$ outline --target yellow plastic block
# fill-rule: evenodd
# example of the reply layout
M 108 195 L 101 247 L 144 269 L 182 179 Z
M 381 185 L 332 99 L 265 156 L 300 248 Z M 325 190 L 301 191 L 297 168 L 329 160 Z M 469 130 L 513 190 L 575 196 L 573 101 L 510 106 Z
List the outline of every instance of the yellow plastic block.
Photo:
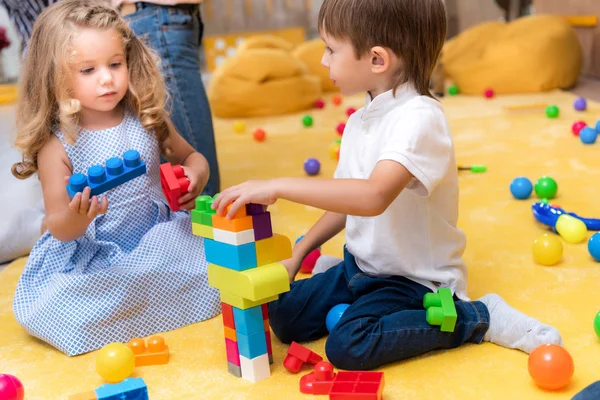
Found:
M 221 289 L 220 293 L 220 297 L 222 302 L 243 310 L 258 306 L 278 299 L 278 295 L 271 296 L 257 301 L 253 301 L 227 292 Z
M 256 246 L 257 265 L 260 266 L 275 263 L 292 257 L 292 248 L 291 243 L 288 237 L 279 234 L 275 234 L 271 237 L 254 242 Z
M 224 327 L 224 337 L 233 341 L 233 342 L 237 342 L 237 335 L 235 330 L 229 327 L 225 326 Z
M 572 26 L 577 27 L 593 27 L 597 26 L 598 22 L 598 16 L 594 15 L 581 15 L 577 16 L 563 16 Z
M 213 227 L 196 223 L 192 223 L 192 233 L 197 236 L 200 236 L 205 238 L 214 239 L 214 232 Z
M 239 272 L 213 264 L 209 264 L 208 269 L 208 279 L 211 286 L 238 296 L 254 301 L 262 300 L 289 291 L 290 287 L 289 282 L 289 276 L 283 264 L 275 263 Z

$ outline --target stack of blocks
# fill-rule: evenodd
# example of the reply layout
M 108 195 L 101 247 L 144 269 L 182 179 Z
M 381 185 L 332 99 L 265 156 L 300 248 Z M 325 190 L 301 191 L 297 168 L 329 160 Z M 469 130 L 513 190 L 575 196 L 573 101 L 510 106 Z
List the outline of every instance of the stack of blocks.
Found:
M 254 204 L 249 204 L 239 210 L 232 219 L 217 215 L 211 207 L 214 198 L 207 196 L 201 196 L 196 199 L 196 209 L 191 212 L 193 234 L 204 237 L 205 254 L 209 263 L 208 272 L 209 285 L 219 289 L 222 305 L 225 341 L 229 372 L 236 376 L 255 382 L 270 376 L 270 363 L 273 363 L 267 303 L 277 299 L 279 294 L 289 291 L 289 279 L 287 271 L 279 262 L 291 257 L 291 242 L 287 237 L 273 233 L 270 215 L 265 206 Z

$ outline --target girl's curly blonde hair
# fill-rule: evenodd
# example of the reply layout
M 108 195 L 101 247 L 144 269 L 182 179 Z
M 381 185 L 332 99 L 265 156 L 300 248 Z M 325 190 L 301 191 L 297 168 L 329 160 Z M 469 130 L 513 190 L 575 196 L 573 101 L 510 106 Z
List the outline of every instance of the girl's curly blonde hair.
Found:
M 38 170 L 38 153 L 51 137 L 53 130 L 59 127 L 72 144 L 77 140 L 81 104 L 71 97 L 69 87 L 71 68 L 72 39 L 80 28 L 115 29 L 122 39 L 129 72 L 129 88 L 123 100 L 124 105 L 137 115 L 145 129 L 156 134 L 163 154 L 170 153 L 169 138 L 174 129 L 169 117 L 169 113 L 165 110 L 166 94 L 164 83 L 153 54 L 133 33 L 127 23 L 108 2 L 100 0 L 64 0 L 53 5 L 45 10 L 36 21 L 28 49 L 23 71 L 17 115 L 17 137 L 15 145 L 22 152 L 23 160 L 13 165 L 12 172 L 16 178 L 25 179 Z

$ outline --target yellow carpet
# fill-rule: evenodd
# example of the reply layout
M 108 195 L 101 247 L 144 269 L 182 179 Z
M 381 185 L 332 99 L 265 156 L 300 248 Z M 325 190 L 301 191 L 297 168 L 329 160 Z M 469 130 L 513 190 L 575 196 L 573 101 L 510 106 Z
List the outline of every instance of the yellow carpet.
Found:
M 468 244 L 465 256 L 470 272 L 469 294 L 473 299 L 489 292 L 497 292 L 511 304 L 533 316 L 558 327 L 575 362 L 575 377 L 564 391 L 549 393 L 536 388 L 527 372 L 527 356 L 521 352 L 504 349 L 491 344 L 468 345 L 456 350 L 431 354 L 384 368 L 386 384 L 384 399 L 566 399 L 599 378 L 600 342 L 593 332 L 592 323 L 595 313 L 600 310 L 600 265 L 592 261 L 585 245 L 565 245 L 563 262 L 556 267 L 541 267 L 532 261 L 531 242 L 545 230 L 532 219 L 529 201 L 513 201 L 508 188 L 511 179 L 524 174 L 533 181 L 545 174 L 555 177 L 559 185 L 559 197 L 554 201 L 566 209 L 590 217 L 599 217 L 598 196 L 600 143 L 586 147 L 570 133 L 571 122 L 582 117 L 592 124 L 600 114 L 600 106 L 593 103 L 585 114 L 577 113 L 572 108 L 573 97 L 561 91 L 543 95 L 504 97 L 488 101 L 478 97 L 445 98 L 444 102 L 455 138 L 458 162 L 465 164 L 485 164 L 489 168 L 486 174 L 461 173 L 461 227 L 467 231 Z M 149 387 L 150 399 L 310 399 L 315 397 L 300 394 L 298 388 L 299 375 L 290 374 L 281 366 L 288 347 L 273 340 L 275 363 L 272 367 L 272 377 L 255 385 L 227 374 L 221 317 L 164 334 L 173 354 L 169 365 L 137 368 L 135 374 L 144 378 Z M 331 176 L 336 164 L 328 157 L 328 145 L 337 138 L 335 131 L 337 123 L 344 120 L 347 105 L 361 106 L 362 96 L 346 100 L 342 107 L 333 107 L 329 101 L 325 109 L 311 112 L 315 120 L 313 128 L 303 128 L 300 115 L 246 121 L 248 128 L 245 134 L 234 134 L 231 121 L 215 121 L 224 187 L 249 179 L 260 179 L 281 176 L 303 176 L 303 159 L 314 156 L 322 161 L 322 176 Z M 24 262 L 20 260 L 0 274 L 0 371 L 17 375 L 24 384 L 28 399 L 64 399 L 70 394 L 94 389 L 102 383 L 94 368 L 94 353 L 71 359 L 28 335 L 16 324 L 11 311 L 12 294 Z M 279 201 L 272 209 L 275 230 L 294 239 L 307 230 L 320 214 L 318 210 Z M 547 120 L 543 110 L 506 114 L 502 105 L 536 103 L 541 101 L 556 103 L 561 107 L 561 117 L 556 120 Z M 322 248 L 326 254 L 340 255 L 343 237 L 339 236 Z M 265 129 L 269 138 L 263 143 L 252 141 L 251 132 L 256 126 Z M 308 345 L 317 352 L 324 355 L 324 339 Z

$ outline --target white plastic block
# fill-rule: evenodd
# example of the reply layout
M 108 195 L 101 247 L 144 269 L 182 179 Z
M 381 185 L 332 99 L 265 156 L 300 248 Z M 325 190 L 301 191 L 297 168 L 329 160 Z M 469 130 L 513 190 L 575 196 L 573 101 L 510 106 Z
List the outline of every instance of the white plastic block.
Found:
M 245 358 L 247 357 L 240 356 L 240 362 L 242 377 L 247 380 L 255 383 L 270 376 L 269 354 L 263 354 L 252 359 Z

